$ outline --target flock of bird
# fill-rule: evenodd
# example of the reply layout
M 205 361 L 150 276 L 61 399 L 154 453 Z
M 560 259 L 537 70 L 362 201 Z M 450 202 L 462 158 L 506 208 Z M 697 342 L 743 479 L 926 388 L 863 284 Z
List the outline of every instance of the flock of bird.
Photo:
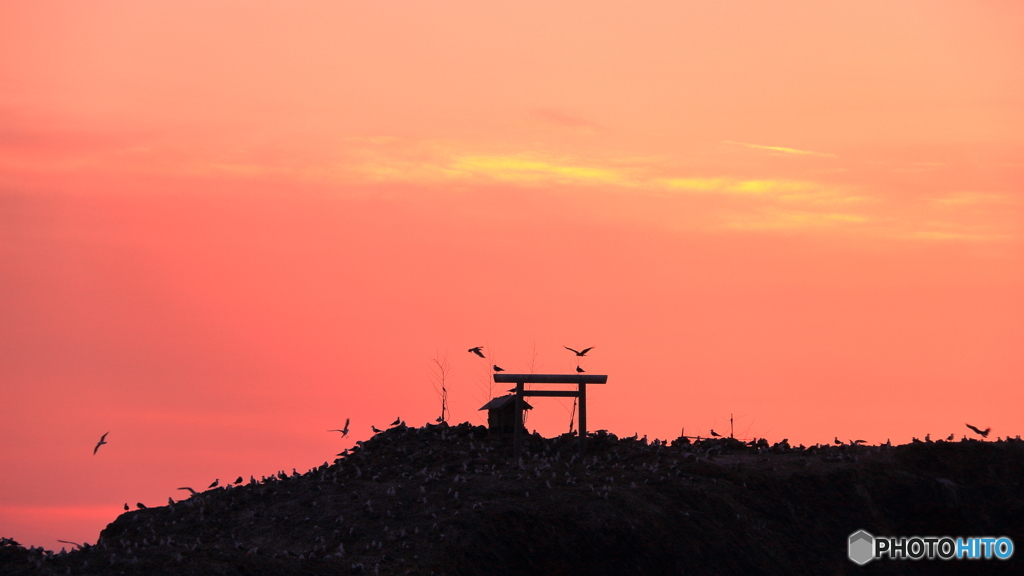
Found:
M 992 428 L 981 429 L 970 424 L 965 424 L 969 429 L 983 438 L 988 438 Z M 328 432 L 339 432 L 342 438 L 347 437 L 350 431 L 351 418 L 346 418 L 344 428 L 328 430 Z M 594 347 L 577 350 L 567 346 L 562 346 L 567 350 L 573 352 L 576 357 L 585 357 Z M 94 457 L 101 446 L 108 444 L 106 439 L 110 432 L 104 433 L 94 447 L 93 453 Z M 471 353 L 481 358 L 485 358 L 482 345 L 467 349 Z M 193 496 L 199 493 L 195 489 L 186 486 L 177 489 L 187 491 Z M 850 440 L 848 445 L 855 446 L 865 444 L 866 440 Z M 399 417 L 390 426 L 404 426 L 405 422 Z M 209 485 L 208 489 L 213 489 L 219 486 L 219 477 Z M 491 367 L 494 372 L 504 372 L 503 368 L 495 364 Z M 717 438 L 722 435 L 711 428 L 709 436 Z M 384 432 L 371 424 L 371 430 L 375 433 Z M 835 437 L 834 444 L 839 445 L 847 444 Z M 240 475 L 233 484 L 238 485 L 244 481 Z M 145 505 L 141 502 L 136 505 L 138 509 L 147 509 Z M 585 373 L 584 369 L 577 365 L 576 373 Z M 945 439 L 952 442 L 955 435 L 951 434 Z M 924 437 L 926 442 L 931 442 L 930 433 Z M 129 511 L 131 507 L 125 502 L 124 510 Z M 80 547 L 80 545 L 70 542 L 65 542 Z M 913 438 L 914 442 L 921 442 L 917 438 Z M 169 503 L 173 505 L 173 499 L 169 499 Z
M 562 346 L 566 349 L 574 353 L 578 357 L 585 357 L 588 352 L 594 348 L 593 346 L 582 350 L 577 350 L 566 346 Z M 484 347 L 480 346 L 476 346 L 467 350 L 481 358 L 486 358 L 482 351 Z M 506 371 L 495 363 L 492 367 L 494 372 L 502 372 Z M 577 373 L 585 373 L 584 369 L 577 365 L 575 369 Z

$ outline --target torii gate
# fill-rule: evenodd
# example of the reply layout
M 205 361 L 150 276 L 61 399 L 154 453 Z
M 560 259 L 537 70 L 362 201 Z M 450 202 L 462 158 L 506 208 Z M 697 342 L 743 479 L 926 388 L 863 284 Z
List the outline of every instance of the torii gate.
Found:
M 551 374 L 494 374 L 494 382 L 499 383 L 516 383 L 515 391 L 514 458 L 518 459 L 521 455 L 523 426 L 522 417 L 523 396 L 560 397 L 574 397 L 579 399 L 579 447 L 581 460 L 586 452 L 586 384 L 606 384 L 608 375 L 587 375 L 583 374 L 575 375 Z M 525 390 L 525 383 L 540 384 L 578 384 L 577 391 Z

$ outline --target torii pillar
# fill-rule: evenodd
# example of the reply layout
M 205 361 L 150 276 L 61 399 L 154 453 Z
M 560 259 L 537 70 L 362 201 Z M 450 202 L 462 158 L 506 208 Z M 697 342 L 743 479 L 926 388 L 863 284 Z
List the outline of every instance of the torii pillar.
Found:
M 523 428 L 522 414 L 523 400 L 525 396 L 567 397 L 579 398 L 579 450 L 581 461 L 586 453 L 586 436 L 587 432 L 586 421 L 586 384 L 606 384 L 608 375 L 589 375 L 583 374 L 573 375 L 551 374 L 504 374 L 496 373 L 493 380 L 497 383 L 516 383 L 515 393 L 516 397 L 514 437 L 514 459 L 521 457 Z M 577 390 L 573 391 L 532 390 L 526 391 L 524 385 L 528 383 L 535 384 L 577 384 Z

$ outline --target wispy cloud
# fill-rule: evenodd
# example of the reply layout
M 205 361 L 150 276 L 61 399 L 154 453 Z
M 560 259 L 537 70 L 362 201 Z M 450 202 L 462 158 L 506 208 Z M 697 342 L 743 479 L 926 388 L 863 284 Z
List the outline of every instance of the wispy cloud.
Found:
M 759 197 L 783 202 L 815 204 L 857 203 L 867 201 L 865 196 L 856 193 L 848 187 L 803 180 L 770 179 L 744 180 L 720 177 L 722 178 L 665 178 L 657 180 L 658 184 L 671 190 L 693 193 L 713 193 L 736 196 Z
M 541 120 L 548 123 L 569 127 L 580 127 L 593 128 L 597 126 L 594 123 L 580 116 L 558 108 L 548 107 L 539 107 L 531 110 L 532 114 Z
M 930 199 L 933 203 L 944 206 L 959 206 L 1013 203 L 1014 199 L 1005 195 L 981 192 L 957 192 L 944 197 Z
M 757 150 L 761 150 L 781 155 L 800 156 L 836 157 L 834 154 L 811 151 L 779 146 L 772 146 L 730 141 L 723 141 L 724 144 L 744 147 Z
M 622 170 L 563 160 L 541 158 L 534 155 L 500 155 L 460 156 L 453 159 L 448 165 L 449 169 L 459 173 L 507 182 L 533 183 L 546 182 L 574 184 L 598 184 L 631 185 L 631 180 Z

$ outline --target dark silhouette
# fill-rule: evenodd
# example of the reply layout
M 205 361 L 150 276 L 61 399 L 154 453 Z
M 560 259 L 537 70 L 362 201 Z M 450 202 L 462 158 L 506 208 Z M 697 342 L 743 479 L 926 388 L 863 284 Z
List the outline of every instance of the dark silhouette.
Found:
M 474 353 L 475 354 L 481 358 L 485 358 L 484 354 L 482 352 L 482 347 L 478 346 L 468 350 L 468 352 Z
M 244 477 L 240 476 L 235 480 L 234 484 L 239 484 L 243 482 L 243 478 Z
M 143 503 L 139 502 L 136 505 L 138 509 L 142 510 L 147 508 Z
M 864 440 L 852 440 L 851 443 L 851 445 L 857 445 L 866 443 L 866 441 Z
M 841 441 L 840 442 L 836 436 L 834 439 L 834 444 L 838 445 L 842 445 L 843 444 Z
M 219 484 L 219 479 L 215 479 L 215 480 L 208 488 L 212 489 L 213 488 L 217 487 Z
M 130 509 L 129 505 L 126 502 L 124 505 L 124 509 L 125 511 L 129 511 Z
M 965 424 L 967 427 L 984 438 L 987 438 L 992 428 L 988 428 L 983 431 L 976 427 L 969 424 Z
M 344 428 L 339 430 L 327 430 L 330 431 L 336 431 L 341 433 L 342 437 L 346 437 L 349 432 L 349 425 L 350 419 L 347 418 L 345 424 Z
M 181 490 L 187 490 L 193 495 L 197 494 L 197 492 L 193 489 L 190 487 L 181 487 L 176 489 Z
M 583 373 L 586 371 L 579 366 L 576 367 L 576 372 L 579 373 Z
M 94 448 L 94 456 L 97 452 L 99 447 L 107 443 L 105 439 L 109 433 L 108 431 L 107 433 L 103 434 L 101 438 Z
M 952 432 L 947 438 L 946 440 L 950 442 L 954 440 L 955 435 Z
M 496 372 L 503 372 L 504 370 L 504 369 L 496 365 L 493 365 L 493 370 Z
M 63 543 L 70 544 L 71 544 L 75 546 L 80 549 L 82 548 L 82 545 L 74 542 L 59 540 L 56 541 Z
M 710 432 L 711 436 L 718 437 L 720 437 L 720 434 L 711 429 Z
M 595 347 L 590 347 L 585 349 L 581 351 L 578 351 L 572 348 L 566 346 L 562 346 L 565 348 L 575 353 L 576 356 L 581 357 L 585 356 L 588 352 L 594 348 Z
M 379 433 L 383 431 L 381 430 L 376 428 L 375 426 L 371 425 L 371 428 L 374 433 Z
M 392 427 L 394 426 L 398 426 L 401 422 L 401 417 L 397 418 L 396 419 L 391 425 Z

